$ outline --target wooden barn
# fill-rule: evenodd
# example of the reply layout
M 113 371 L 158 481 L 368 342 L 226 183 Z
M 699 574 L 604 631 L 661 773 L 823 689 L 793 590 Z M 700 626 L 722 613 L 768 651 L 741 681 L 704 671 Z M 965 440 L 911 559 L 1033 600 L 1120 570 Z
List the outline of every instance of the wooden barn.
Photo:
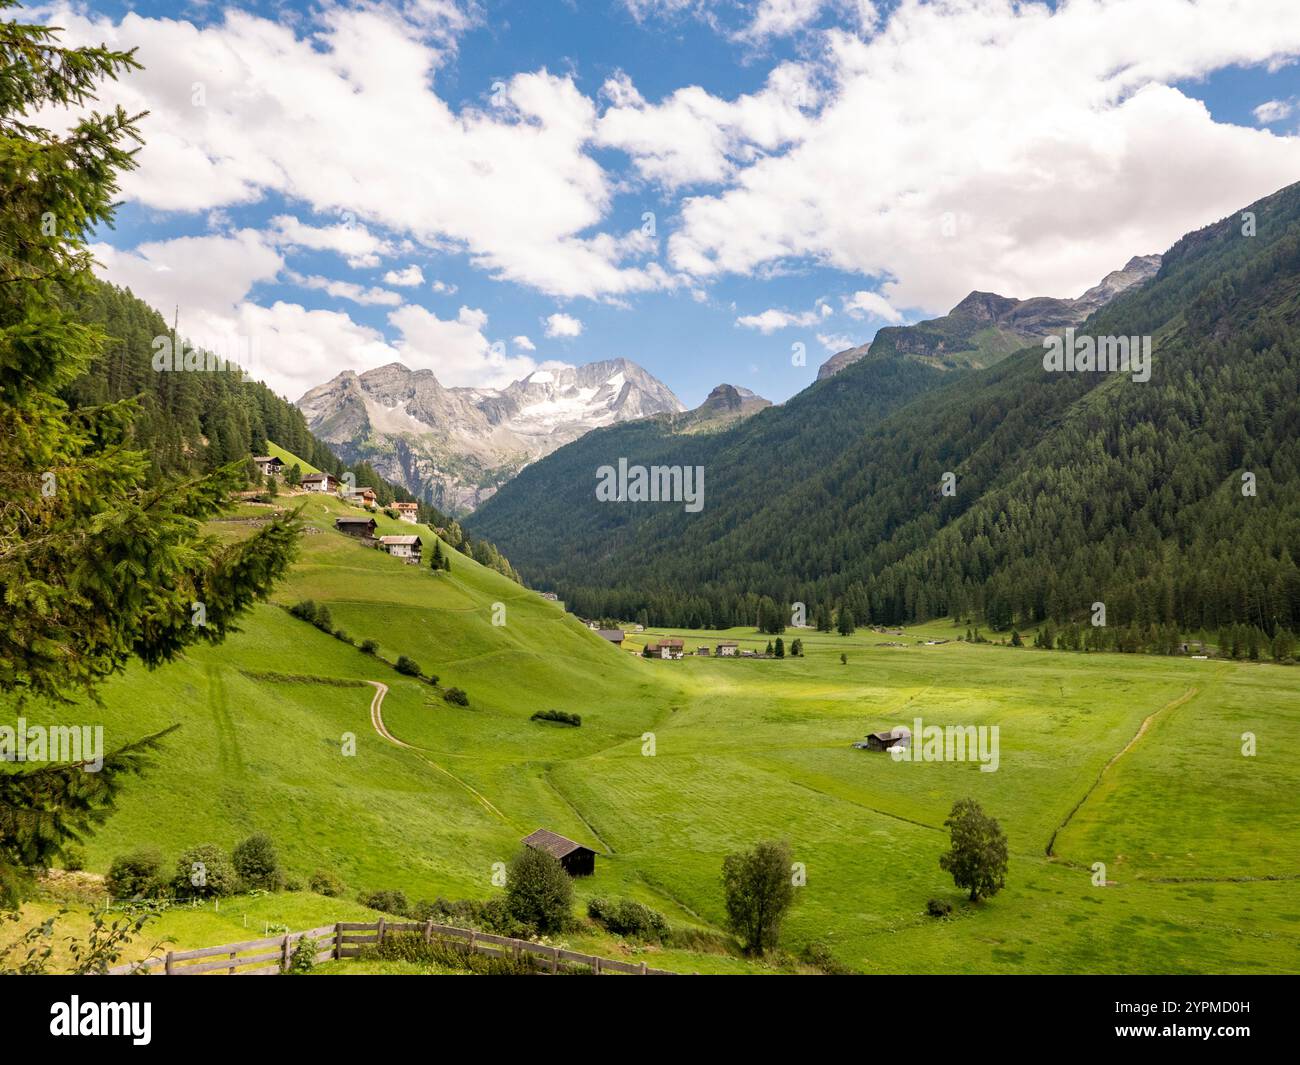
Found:
M 525 846 L 548 854 L 557 859 L 568 874 L 575 877 L 594 874 L 595 852 L 591 849 L 546 829 L 539 829 L 522 840 Z
M 376 523 L 374 519 L 357 517 L 340 517 L 335 520 L 335 526 L 337 530 L 346 534 L 360 538 L 372 538 L 376 528 Z

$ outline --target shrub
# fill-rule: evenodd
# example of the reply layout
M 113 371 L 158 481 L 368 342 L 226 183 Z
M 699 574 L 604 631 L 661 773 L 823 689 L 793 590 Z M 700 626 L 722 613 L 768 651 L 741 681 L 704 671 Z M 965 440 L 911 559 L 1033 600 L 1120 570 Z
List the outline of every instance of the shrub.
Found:
M 469 700 L 467 694 L 463 690 L 456 687 L 449 687 L 444 693 L 444 699 L 448 702 L 456 705 L 465 706 L 469 706 Z
M 85 869 L 85 854 L 83 849 L 74 845 L 63 848 L 63 868 L 68 871 L 77 872 Z
M 238 876 L 228 855 L 214 844 L 204 844 L 187 850 L 178 860 L 173 884 L 176 894 L 181 897 L 219 897 L 235 894 L 239 888 Z
M 931 898 L 927 904 L 927 915 L 938 918 L 949 916 L 952 912 L 953 908 L 952 904 L 946 901 Z
M 538 971 L 536 958 L 532 954 L 493 956 L 471 953 L 464 947 L 437 938 L 427 943 L 419 933 L 387 933 L 381 943 L 374 947 L 366 948 L 362 956 L 366 958 L 403 961 L 412 963 L 435 965 L 450 969 L 463 970 L 482 975 L 529 975 Z
M 333 634 L 335 638 L 349 645 L 355 645 L 355 640 L 344 630 L 336 629 Z
M 270 837 L 263 833 L 257 833 L 240 842 L 234 849 L 231 856 L 232 865 L 240 878 L 248 887 L 274 891 L 282 887 L 284 879 L 275 847 Z
M 113 899 L 134 899 L 154 897 L 162 892 L 161 872 L 163 860 L 161 853 L 152 849 L 133 852 L 114 858 L 106 878 L 106 889 Z
M 328 897 L 337 897 L 343 895 L 345 891 L 345 886 L 338 876 L 329 870 L 316 869 L 308 880 L 309 891 Z
M 529 720 L 554 722 L 577 727 L 581 727 L 581 716 L 577 714 L 554 709 L 535 712 Z
M 380 890 L 361 895 L 359 899 L 362 905 L 372 909 L 401 916 L 409 916 L 410 912 L 409 902 L 404 893 L 399 890 Z
M 801 952 L 800 957 L 803 962 L 816 968 L 825 975 L 854 975 L 854 970 L 844 964 L 834 957 L 829 947 L 824 943 L 816 941 L 807 944 Z
M 376 640 L 367 638 L 360 645 L 360 650 L 364 653 L 370 655 L 375 655 L 378 651 L 379 645 Z
M 315 965 L 315 955 L 321 948 L 315 939 L 304 935 L 298 939 L 292 952 L 287 970 L 288 974 L 303 974 L 311 972 Z
M 332 617 L 329 608 L 322 604 L 317 607 L 315 617 L 312 623 L 319 629 L 328 634 L 332 633 L 333 628 L 332 623 Z
M 561 932 L 572 923 L 571 907 L 573 890 L 571 880 L 557 859 L 541 851 L 525 847 L 511 863 L 507 876 L 506 897 L 510 914 L 523 925 L 538 933 Z
M 314 623 L 317 612 L 317 604 L 312 600 L 308 599 L 300 602 L 291 607 L 289 611 L 291 615 L 310 623 Z
M 399 656 L 395 665 L 395 669 L 401 674 L 416 677 L 421 676 L 422 671 L 418 664 L 412 659 L 405 655 Z
M 284 891 L 294 893 L 303 891 L 304 885 L 301 879 L 292 875 L 285 875 L 282 886 Z
M 635 937 L 645 940 L 662 940 L 669 933 L 668 924 L 663 915 L 639 902 L 629 898 L 620 898 L 612 901 L 594 897 L 588 903 L 587 911 L 589 916 L 615 934 Z

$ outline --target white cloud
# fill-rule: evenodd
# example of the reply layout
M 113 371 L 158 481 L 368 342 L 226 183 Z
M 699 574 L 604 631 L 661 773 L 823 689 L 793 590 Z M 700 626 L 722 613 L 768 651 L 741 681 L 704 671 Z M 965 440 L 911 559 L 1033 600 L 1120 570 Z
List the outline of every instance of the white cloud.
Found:
M 518 350 L 531 352 L 536 350 L 536 346 L 527 335 L 518 335 L 513 338 L 512 342 Z
M 1007 0 L 902 1 L 870 41 L 840 30 L 826 34 L 825 75 L 834 89 L 792 146 L 736 167 L 725 188 L 684 200 L 681 227 L 667 240 L 670 265 L 703 281 L 730 273 L 748 275 L 773 260 L 805 260 L 882 280 L 881 293 L 892 305 L 943 312 L 974 287 L 1014 296 L 1077 295 L 1132 254 L 1163 250 L 1183 234 L 1293 181 L 1300 170 L 1300 139 L 1215 121 L 1204 105 L 1170 86 L 1233 65 L 1263 64 L 1300 53 L 1300 24 L 1290 0 L 1253 0 L 1248 19 L 1234 0 L 1130 0 L 1124 3 L 1014 4 Z
M 824 334 L 818 333 L 817 338 L 827 352 L 836 353 L 858 346 L 858 342 L 844 334 Z
M 823 0 L 760 0 L 752 21 L 736 35 L 739 40 L 760 43 L 775 38 L 787 36 L 807 26 L 819 16 L 823 7 Z
M 507 357 L 503 345 L 490 343 L 483 331 L 489 318 L 482 310 L 462 306 L 455 319 L 445 320 L 424 308 L 409 304 L 393 312 L 388 319 L 403 335 L 396 345 L 401 361 L 413 369 L 427 368 L 432 370 L 440 383 L 446 386 L 474 386 L 501 387 L 528 374 L 536 368 L 535 361 L 526 357 Z
M 545 321 L 545 336 L 550 337 L 571 338 L 579 336 L 583 331 L 583 322 L 567 314 L 558 312 L 550 315 Z
M 755 329 L 765 335 L 769 335 L 775 331 L 793 326 L 809 327 L 816 324 L 822 315 L 819 310 L 797 313 L 789 312 L 777 309 L 768 309 L 756 314 L 737 317 L 736 326 Z
M 855 317 L 863 317 L 871 315 L 881 318 L 892 324 L 897 324 L 903 322 L 903 315 L 877 292 L 863 290 L 855 292 L 843 300 L 844 311 Z
M 690 184 L 729 181 L 740 168 L 767 153 L 802 140 L 812 126 L 805 109 L 815 106 L 819 95 L 807 66 L 787 62 L 773 69 L 761 91 L 726 101 L 695 85 L 679 89 L 657 104 L 648 105 L 622 72 L 606 81 L 600 93 L 613 103 L 599 118 L 596 129 L 597 144 L 626 151 L 643 177 L 671 190 Z
M 287 280 L 304 288 L 323 291 L 334 297 L 348 300 L 363 305 L 381 305 L 396 306 L 401 304 L 403 298 L 397 293 L 377 287 L 366 287 L 357 284 L 316 275 L 306 276 L 290 272 L 287 276 Z
M 389 242 L 378 237 L 348 216 L 342 221 L 326 226 L 314 226 L 301 222 L 296 216 L 280 215 L 271 219 L 268 239 L 288 249 L 305 248 L 312 250 L 326 250 L 341 255 L 350 266 L 361 268 L 375 267 L 379 264 L 381 256 L 392 254 L 393 248 Z
M 384 282 L 401 287 L 412 287 L 422 284 L 424 280 L 421 268 L 415 263 L 400 270 L 389 270 L 384 276 Z
M 1252 113 L 1259 124 L 1270 124 L 1287 118 L 1292 112 L 1294 108 L 1293 102 L 1280 100 L 1270 100 L 1254 108 Z
M 459 290 L 457 285 L 440 280 L 436 280 L 432 282 L 430 287 L 433 292 L 445 295 L 453 295 Z
M 123 195 L 149 209 L 205 212 L 250 203 L 275 193 L 306 204 L 321 217 L 349 212 L 360 226 L 408 238 L 425 248 L 464 250 L 483 271 L 559 296 L 618 296 L 661 287 L 671 280 L 659 265 L 626 265 L 617 256 L 624 244 L 587 235 L 609 212 L 615 183 L 587 151 L 595 132 L 596 108 L 568 77 L 540 71 L 512 75 L 492 104 L 455 111 L 434 91 L 432 74 L 443 64 L 466 20 L 453 16 L 454 5 L 424 1 L 400 7 L 324 5 L 307 30 L 234 9 L 207 26 L 126 13 L 119 22 L 66 7 L 50 9 L 50 22 L 67 28 L 65 41 L 137 48 L 144 68 L 105 88 L 100 107 L 121 103 L 131 114 L 146 110 L 138 169 L 124 177 Z M 203 106 L 192 104 L 196 80 L 202 83 Z M 357 253 L 373 264 L 378 250 Z

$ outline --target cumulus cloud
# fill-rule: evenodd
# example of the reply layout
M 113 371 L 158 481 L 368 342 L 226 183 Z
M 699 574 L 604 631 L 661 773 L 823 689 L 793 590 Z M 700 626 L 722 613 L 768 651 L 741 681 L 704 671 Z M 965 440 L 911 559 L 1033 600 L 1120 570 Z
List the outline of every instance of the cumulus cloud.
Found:
M 439 280 L 434 280 L 430 287 L 433 292 L 445 295 L 453 295 L 459 290 L 457 285 Z
M 564 313 L 556 312 L 545 319 L 545 336 L 555 338 L 571 338 L 579 336 L 583 331 L 583 323 L 576 318 Z
M 381 305 L 396 306 L 401 304 L 402 298 L 399 294 L 379 287 L 367 287 L 350 282 L 315 275 L 305 276 L 290 271 L 286 277 L 290 282 L 304 288 L 322 291 L 333 297 L 347 300 L 362 305 Z
M 208 211 L 248 204 L 275 193 L 304 203 L 322 215 L 350 214 L 362 227 L 403 236 L 429 248 L 462 250 L 489 274 L 563 297 L 620 295 L 662 287 L 669 279 L 658 265 L 625 264 L 616 257 L 624 245 L 581 234 L 600 224 L 609 209 L 615 183 L 587 151 L 595 131 L 596 107 L 569 78 L 540 70 L 512 75 L 488 104 L 454 110 L 434 91 L 432 74 L 444 61 L 459 26 L 450 5 L 424 2 L 403 5 L 323 6 L 309 32 L 232 8 L 211 26 L 125 14 L 119 22 L 66 7 L 51 9 L 50 22 L 67 27 L 66 41 L 137 48 L 145 69 L 106 88 L 101 105 L 121 104 L 131 113 L 148 110 L 138 168 L 123 180 L 124 196 L 150 209 Z M 373 265 L 379 250 L 357 252 Z M 196 80 L 201 87 L 201 106 L 194 105 Z
M 768 309 L 756 314 L 737 317 L 735 324 L 741 327 L 755 329 L 767 336 L 776 331 L 793 326 L 809 327 L 816 324 L 822 316 L 822 311 L 816 310 L 798 313 L 794 313 L 778 309 Z
M 877 292 L 863 290 L 855 292 L 843 300 L 844 311 L 855 317 L 876 316 L 892 324 L 902 323 L 903 315 Z
M 536 346 L 527 335 L 518 335 L 513 338 L 512 342 L 518 350 L 531 352 L 536 350 Z
M 1294 105 L 1291 101 L 1277 100 L 1270 100 L 1255 107 L 1252 112 L 1257 122 L 1261 124 L 1270 124 L 1287 118 L 1293 111 Z
M 1014 4 L 1006 0 L 902 1 L 870 40 L 845 31 L 828 32 L 825 69 L 833 88 L 795 144 L 735 169 L 726 187 L 684 200 L 681 227 L 668 239 L 669 264 L 700 279 L 753 272 L 768 262 L 801 259 L 884 280 L 880 293 L 893 305 L 942 312 L 973 287 L 1016 296 L 1077 295 L 1132 254 L 1166 248 L 1182 234 L 1291 182 L 1300 170 L 1300 139 L 1214 121 L 1206 107 L 1171 86 L 1231 65 L 1263 64 L 1300 53 L 1300 26 L 1289 0 L 1255 0 L 1246 19 L 1233 0 L 1131 0 L 1125 3 Z
M 343 221 L 324 226 L 314 226 L 289 215 L 279 215 L 271 218 L 268 239 L 289 251 L 300 249 L 331 251 L 343 257 L 350 267 L 367 268 L 378 266 L 382 256 L 392 254 L 393 248 L 390 242 L 374 235 L 362 225 L 355 223 L 349 214 Z
M 422 307 L 407 305 L 389 314 L 389 320 L 402 334 L 395 346 L 402 361 L 411 368 L 430 368 L 442 385 L 449 386 L 476 386 L 501 387 L 528 374 L 536 368 L 535 361 L 523 356 L 506 356 L 504 344 L 490 342 L 484 333 L 489 317 L 483 310 L 462 306 L 455 319 L 441 319 L 434 313 Z
M 805 109 L 815 106 L 819 95 L 808 66 L 784 62 L 771 72 L 762 91 L 726 100 L 693 85 L 679 89 L 657 104 L 647 104 L 624 73 L 617 74 L 605 81 L 600 94 L 611 102 L 596 124 L 596 143 L 627 152 L 641 176 L 669 190 L 692 184 L 730 181 L 740 168 L 767 153 L 800 141 L 812 126 Z
M 412 287 L 422 284 L 424 280 L 421 268 L 416 263 L 399 270 L 397 269 L 390 270 L 383 276 L 386 283 L 402 287 Z

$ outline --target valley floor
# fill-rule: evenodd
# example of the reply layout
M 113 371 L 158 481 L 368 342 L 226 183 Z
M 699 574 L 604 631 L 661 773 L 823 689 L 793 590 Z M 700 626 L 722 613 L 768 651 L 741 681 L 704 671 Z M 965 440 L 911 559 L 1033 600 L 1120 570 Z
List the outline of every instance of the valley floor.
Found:
M 719 869 L 725 854 L 768 838 L 787 838 L 807 872 L 782 938 L 792 952 L 815 940 L 854 970 L 871 973 L 1300 972 L 1300 670 L 1272 665 L 1129 655 L 1088 655 L 955 642 L 951 625 L 928 625 L 899 636 L 862 630 L 849 637 L 803 631 L 805 658 L 650 661 L 604 642 L 556 606 L 453 551 L 451 574 L 405 565 L 334 532 L 333 518 L 348 508 L 334 499 L 308 499 L 302 558 L 272 604 L 256 608 L 242 633 L 153 673 L 134 668 L 104 691 L 105 707 L 23 708 L 29 721 L 104 723 L 109 747 L 179 721 L 154 769 L 127 787 L 117 812 L 87 844 L 88 868 L 102 873 L 116 854 L 145 845 L 161 847 L 171 864 L 183 848 L 210 841 L 227 848 L 254 830 L 270 833 L 295 877 L 330 868 L 355 892 L 399 888 L 410 898 L 489 898 L 495 871 L 536 827 L 548 827 L 597 849 L 596 875 L 578 882 L 578 897 L 631 895 L 664 912 L 674 925 L 720 930 L 724 921 Z M 273 924 L 299 928 L 372 914 L 351 901 L 294 892 L 225 906 L 221 915 L 174 910 L 159 927 L 179 948 L 218 944 Z M 1002 823 L 1013 853 L 1005 891 L 972 906 L 939 868 L 951 803 L 969 795 Z M 850 746 L 864 734 L 920 720 L 927 724 L 999 727 L 999 769 L 983 773 L 975 762 L 904 762 Z M 377 639 L 383 660 L 404 654 L 471 697 L 467 708 L 282 610 L 306 597 L 325 604 L 352 640 Z M 761 968 L 729 955 L 663 951 L 650 964 L 687 971 L 755 971 Z M 738 631 L 681 634 L 690 648 L 729 638 L 760 648 L 769 638 Z M 580 729 L 528 720 L 547 708 L 581 714 Z M 927 917 L 929 898 L 952 902 L 952 918 Z M 627 949 L 592 934 L 582 949 Z M 379 515 L 380 533 L 406 531 Z M 1255 736 L 1255 754 L 1242 754 L 1245 733 Z M 377 715 L 375 682 L 388 687 Z

